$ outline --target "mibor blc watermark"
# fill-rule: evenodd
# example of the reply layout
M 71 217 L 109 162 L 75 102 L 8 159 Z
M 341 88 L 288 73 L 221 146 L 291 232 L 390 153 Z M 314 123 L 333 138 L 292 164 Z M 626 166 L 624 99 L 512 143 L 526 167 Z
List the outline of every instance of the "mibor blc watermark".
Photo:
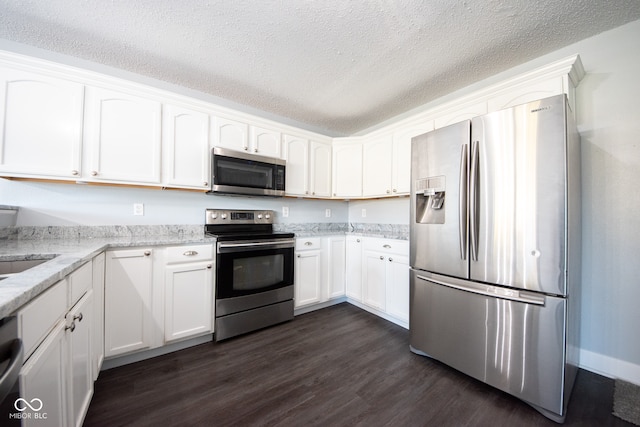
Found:
M 9 419 L 47 419 L 47 413 L 42 411 L 44 405 L 43 404 L 42 400 L 38 398 L 34 398 L 29 401 L 23 398 L 18 398 L 14 403 L 14 407 L 17 412 L 9 413 Z

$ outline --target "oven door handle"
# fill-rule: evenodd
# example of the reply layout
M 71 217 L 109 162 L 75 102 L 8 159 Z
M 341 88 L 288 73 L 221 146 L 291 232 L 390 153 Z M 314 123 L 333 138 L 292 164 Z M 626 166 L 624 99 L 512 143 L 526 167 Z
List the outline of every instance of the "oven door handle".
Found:
M 265 242 L 259 241 L 226 242 L 218 242 L 218 253 L 229 252 L 235 252 L 253 248 L 260 249 L 272 249 L 291 248 L 295 247 L 295 239 L 284 239 L 286 240 L 270 241 Z

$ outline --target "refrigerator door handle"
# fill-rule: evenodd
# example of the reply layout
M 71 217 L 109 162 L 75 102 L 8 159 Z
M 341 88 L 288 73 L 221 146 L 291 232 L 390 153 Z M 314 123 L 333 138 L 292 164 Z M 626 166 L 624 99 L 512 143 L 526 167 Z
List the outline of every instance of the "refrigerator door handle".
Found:
M 478 238 L 477 215 L 477 180 L 479 157 L 479 141 L 473 141 L 471 148 L 471 161 L 469 185 L 469 206 L 470 224 L 471 258 L 474 262 L 478 260 Z
M 520 291 L 494 286 L 475 283 L 470 283 L 460 284 L 442 281 L 437 279 L 427 277 L 417 274 L 416 276 L 418 279 L 459 290 L 490 297 L 504 299 L 529 304 L 545 306 L 545 297 L 541 295 L 537 295 Z
M 468 189 L 468 154 L 469 150 L 468 143 L 462 145 L 460 166 L 459 187 L 459 235 L 460 255 L 461 259 L 466 260 L 467 258 L 468 244 L 467 239 L 468 235 L 467 230 L 468 208 L 467 203 L 468 197 L 467 193 Z

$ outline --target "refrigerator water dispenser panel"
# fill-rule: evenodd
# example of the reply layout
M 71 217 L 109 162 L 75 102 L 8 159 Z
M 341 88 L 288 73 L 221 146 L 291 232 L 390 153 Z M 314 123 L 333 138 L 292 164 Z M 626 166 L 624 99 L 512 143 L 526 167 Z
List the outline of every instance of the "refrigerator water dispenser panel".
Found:
M 416 191 L 416 222 L 426 224 L 444 224 L 445 220 L 445 176 L 438 176 L 434 177 L 430 177 L 417 180 L 415 185 Z

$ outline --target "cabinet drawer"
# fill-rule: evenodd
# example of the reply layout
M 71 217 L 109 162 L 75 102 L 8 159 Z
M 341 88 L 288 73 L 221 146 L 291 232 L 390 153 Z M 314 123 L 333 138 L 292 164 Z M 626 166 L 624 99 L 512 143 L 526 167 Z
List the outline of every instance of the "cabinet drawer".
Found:
M 23 342 L 24 348 L 24 356 L 25 360 L 30 356 L 40 343 L 59 320 L 63 318 L 67 310 L 68 282 L 66 279 L 59 282 L 27 305 L 18 312 L 18 322 L 19 334 Z
M 92 286 L 93 274 L 91 262 L 88 262 L 68 276 L 70 297 L 68 307 L 72 307 Z
M 213 245 L 211 244 L 204 245 L 193 245 L 170 247 L 166 248 L 166 263 L 169 264 L 210 260 L 214 258 Z
M 321 248 L 321 238 L 317 237 L 311 238 L 296 238 L 295 249 L 297 251 L 313 250 L 313 249 L 317 250 Z
M 364 238 L 364 249 L 379 252 L 392 254 L 409 255 L 409 242 L 405 240 L 388 239 L 378 238 Z

